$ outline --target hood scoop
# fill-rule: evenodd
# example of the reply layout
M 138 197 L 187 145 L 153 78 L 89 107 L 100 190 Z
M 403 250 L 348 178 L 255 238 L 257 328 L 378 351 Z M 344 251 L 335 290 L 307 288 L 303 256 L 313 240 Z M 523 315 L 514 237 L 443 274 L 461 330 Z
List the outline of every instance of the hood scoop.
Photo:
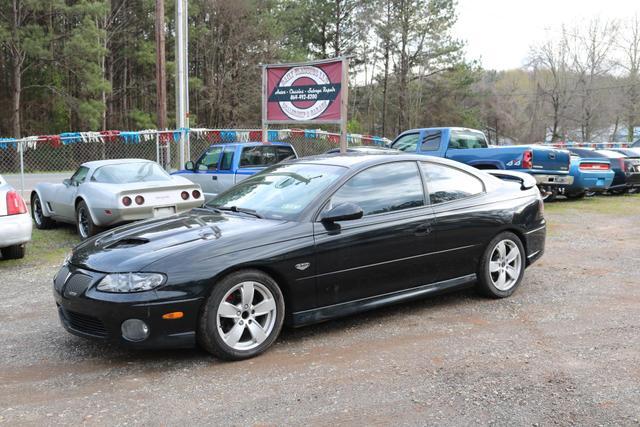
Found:
M 133 237 L 135 238 L 124 238 L 116 241 L 105 246 L 105 248 L 110 249 L 123 248 L 127 248 L 142 245 L 150 242 L 148 239 Z

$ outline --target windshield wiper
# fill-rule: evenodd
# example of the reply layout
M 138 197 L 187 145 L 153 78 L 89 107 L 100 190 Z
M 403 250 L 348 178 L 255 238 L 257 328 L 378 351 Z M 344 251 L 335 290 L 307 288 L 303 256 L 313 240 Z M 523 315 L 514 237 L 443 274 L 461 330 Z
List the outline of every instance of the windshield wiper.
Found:
M 257 218 L 262 219 L 263 217 L 254 210 L 235 206 L 226 207 L 228 206 L 224 206 L 220 207 L 216 207 L 216 209 L 224 211 L 229 211 L 239 213 L 243 213 L 251 215 Z

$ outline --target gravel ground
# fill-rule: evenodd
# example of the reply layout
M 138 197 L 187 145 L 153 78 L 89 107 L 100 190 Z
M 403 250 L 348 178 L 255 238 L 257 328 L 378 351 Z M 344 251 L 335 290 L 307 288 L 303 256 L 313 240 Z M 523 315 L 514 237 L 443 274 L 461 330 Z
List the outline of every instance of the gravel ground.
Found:
M 69 335 L 59 325 L 51 294 L 51 279 L 56 267 L 53 262 L 0 269 L 0 424 L 49 425 L 53 424 L 278 425 L 286 424 L 409 425 L 459 425 L 484 424 L 509 425 L 640 425 L 640 268 L 638 257 L 640 250 L 640 197 L 628 197 L 616 202 L 614 211 L 585 202 L 554 204 L 547 208 L 550 232 L 545 258 L 528 270 L 521 288 L 509 299 L 496 301 L 480 298 L 471 290 L 397 306 L 297 330 L 285 330 L 276 345 L 263 356 L 244 362 L 221 363 L 200 350 L 139 352 L 106 347 Z

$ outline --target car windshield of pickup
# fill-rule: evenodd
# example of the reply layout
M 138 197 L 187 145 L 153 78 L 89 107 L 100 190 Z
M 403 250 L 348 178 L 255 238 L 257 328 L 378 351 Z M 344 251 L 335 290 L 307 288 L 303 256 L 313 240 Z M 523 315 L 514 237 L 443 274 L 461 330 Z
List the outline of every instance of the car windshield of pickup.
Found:
M 458 130 L 452 130 L 451 133 L 449 145 L 448 149 L 467 149 L 484 148 L 488 148 L 488 146 L 485 137 L 482 133 L 478 132 Z
M 239 212 L 246 211 L 252 211 L 263 217 L 274 219 L 294 219 L 323 191 L 349 169 L 339 166 L 297 163 L 295 164 L 282 164 L 274 166 L 241 182 L 212 200 L 205 205 L 210 208 L 216 208 Z

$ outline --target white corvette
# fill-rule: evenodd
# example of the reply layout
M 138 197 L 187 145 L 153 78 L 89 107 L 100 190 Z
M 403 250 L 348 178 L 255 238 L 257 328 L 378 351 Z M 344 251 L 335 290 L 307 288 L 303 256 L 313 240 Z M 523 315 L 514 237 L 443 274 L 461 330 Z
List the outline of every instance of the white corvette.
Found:
M 80 236 L 84 239 L 99 233 L 104 228 L 128 222 L 176 214 L 203 205 L 204 199 L 200 186 L 182 177 L 169 175 L 156 162 L 139 159 L 119 159 L 87 162 L 81 165 L 71 177 L 58 184 L 42 183 L 37 185 L 31 195 L 31 205 L 32 215 L 37 228 L 44 229 L 52 227 L 56 221 L 76 224 Z

